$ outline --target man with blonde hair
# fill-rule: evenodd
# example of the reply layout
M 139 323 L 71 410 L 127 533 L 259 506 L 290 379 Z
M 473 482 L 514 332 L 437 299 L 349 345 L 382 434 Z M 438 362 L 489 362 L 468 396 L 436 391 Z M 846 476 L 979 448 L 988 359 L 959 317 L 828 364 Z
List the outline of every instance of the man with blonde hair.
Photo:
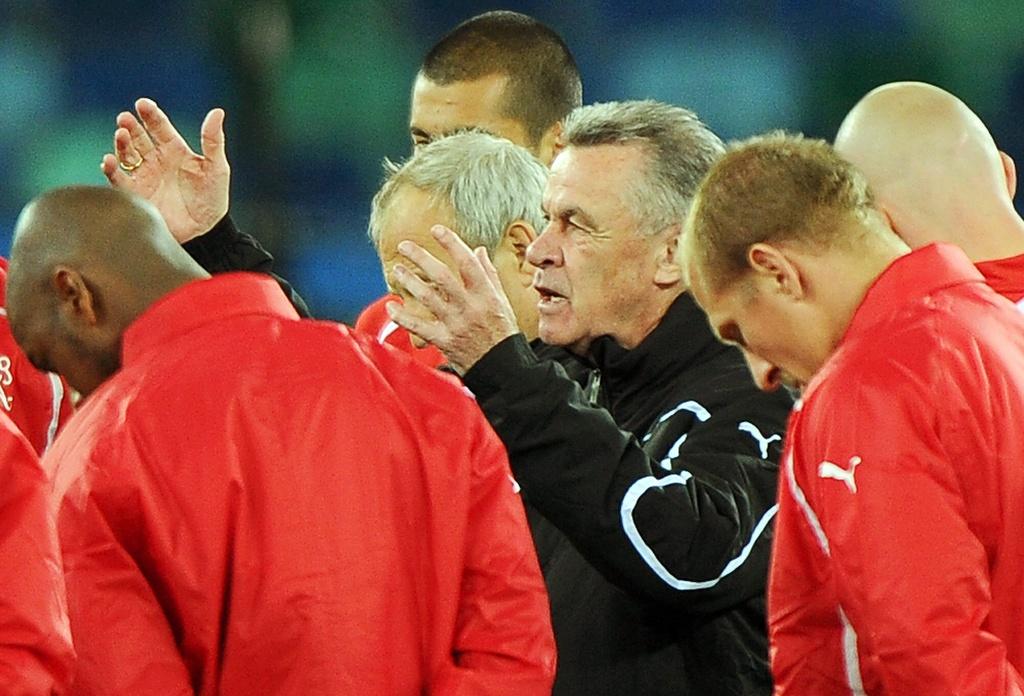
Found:
M 876 203 L 895 230 L 913 249 L 937 241 L 959 245 L 996 290 L 1024 309 L 1024 222 L 1013 206 L 1017 174 L 1013 160 L 999 149 L 981 119 L 957 97 L 940 88 L 920 82 L 898 82 L 877 87 L 860 100 L 843 121 L 835 140 L 836 151 L 863 171 L 876 195 Z
M 959 248 L 936 243 L 913 251 L 891 230 L 863 176 L 823 142 L 775 134 L 739 144 L 714 166 L 699 190 L 684 235 L 684 257 L 691 289 L 720 339 L 739 346 L 755 364 L 767 365 L 765 387 L 775 386 L 782 371 L 806 386 L 788 429 L 769 593 L 769 620 L 776 694 L 1011 694 L 1024 690 L 1024 540 L 1023 432 L 1018 419 L 1024 411 L 1024 317 L 991 289 Z

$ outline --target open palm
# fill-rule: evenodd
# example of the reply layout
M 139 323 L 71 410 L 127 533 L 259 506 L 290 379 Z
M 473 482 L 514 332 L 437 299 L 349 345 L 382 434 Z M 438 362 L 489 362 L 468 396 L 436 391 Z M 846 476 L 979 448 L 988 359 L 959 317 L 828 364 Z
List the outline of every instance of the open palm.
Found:
M 228 212 L 229 198 L 230 168 L 225 153 L 224 111 L 218 108 L 210 111 L 204 120 L 201 130 L 202 154 L 195 153 L 154 101 L 144 98 L 136 102 L 137 117 L 129 112 L 119 113 L 114 138 L 114 154 L 105 154 L 101 167 L 104 174 L 114 187 L 132 192 L 146 199 L 158 209 L 175 238 L 182 243 L 207 232 Z

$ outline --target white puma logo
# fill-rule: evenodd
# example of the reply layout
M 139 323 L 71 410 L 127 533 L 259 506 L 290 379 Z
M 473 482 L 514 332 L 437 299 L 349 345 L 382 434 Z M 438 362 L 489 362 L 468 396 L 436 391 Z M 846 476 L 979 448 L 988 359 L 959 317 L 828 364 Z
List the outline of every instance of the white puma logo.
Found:
M 852 493 L 857 493 L 857 488 L 854 476 L 856 467 L 862 462 L 860 456 L 854 456 L 849 459 L 849 467 L 845 469 L 834 463 L 826 460 L 821 463 L 818 468 L 818 475 L 822 478 L 829 478 L 841 481 L 847 486 Z
M 773 434 L 766 438 L 756 426 L 749 422 L 745 421 L 738 424 L 738 429 L 743 432 L 747 433 L 753 437 L 758 443 L 762 459 L 767 459 L 769 455 L 769 447 L 771 443 L 782 439 L 779 434 Z

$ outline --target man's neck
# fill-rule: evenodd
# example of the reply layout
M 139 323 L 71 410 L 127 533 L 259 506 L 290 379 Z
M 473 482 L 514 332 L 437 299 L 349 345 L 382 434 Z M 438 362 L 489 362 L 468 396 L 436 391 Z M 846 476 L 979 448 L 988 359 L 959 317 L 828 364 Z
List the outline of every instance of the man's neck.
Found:
M 851 252 L 836 250 L 837 254 L 847 256 L 821 265 L 823 276 L 820 280 L 824 301 L 821 321 L 829 330 L 821 336 L 824 341 L 820 347 L 822 362 L 833 352 L 845 335 L 855 315 L 873 284 L 899 258 L 911 252 L 908 246 L 895 235 L 887 235 L 866 244 Z M 844 269 L 837 273 L 832 269 Z

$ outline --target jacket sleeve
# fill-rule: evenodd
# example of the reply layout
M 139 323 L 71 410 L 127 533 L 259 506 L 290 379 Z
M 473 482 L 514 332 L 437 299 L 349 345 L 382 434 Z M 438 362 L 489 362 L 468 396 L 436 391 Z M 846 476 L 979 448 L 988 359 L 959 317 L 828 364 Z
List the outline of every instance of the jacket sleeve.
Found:
M 653 460 L 632 435 L 620 429 L 606 410 L 589 406 L 577 384 L 555 363 L 537 361 L 522 336 L 514 336 L 495 347 L 466 374 L 466 383 L 507 447 L 514 474 L 522 486 L 525 498 L 558 527 L 591 563 L 610 580 L 631 593 L 690 612 L 715 612 L 764 593 L 770 544 L 770 523 L 775 513 L 776 465 L 762 458 L 756 441 L 739 431 L 739 421 L 756 419 L 754 404 L 735 403 L 735 413 L 720 413 L 677 440 L 662 459 Z M 784 424 L 788 408 L 781 398 L 773 421 Z M 693 414 L 682 412 L 673 417 L 689 417 Z M 762 423 L 761 432 L 771 431 Z
M 177 648 L 172 630 L 150 585 L 124 545 L 124 540 L 143 530 L 120 528 L 121 511 L 135 504 L 134 491 L 121 489 L 115 480 L 98 490 L 94 486 L 87 495 L 80 495 L 78 482 L 64 495 L 57 521 L 64 560 L 69 612 L 78 660 L 74 682 L 69 693 L 75 696 L 191 696 L 193 692 L 189 673 Z
M 49 508 L 48 495 L 49 484 L 30 445 L 13 427 L 8 419 L 2 417 L 4 421 L 0 426 L 0 464 L 3 474 L 0 490 L 0 596 L 0 693 L 16 696 L 46 696 L 65 693 L 71 678 L 74 660 L 56 528 Z
M 984 545 L 968 525 L 961 479 L 953 468 L 979 466 L 978 454 L 988 448 L 976 439 L 969 424 L 976 417 L 985 418 L 986 409 L 968 409 L 964 392 L 935 387 L 947 378 L 937 373 L 931 382 L 891 378 L 886 374 L 865 374 L 856 389 L 843 393 L 851 408 L 829 410 L 814 427 L 814 445 L 802 458 L 811 469 L 803 471 L 813 514 L 817 516 L 828 546 L 840 605 L 856 638 L 857 647 L 875 661 L 887 694 L 955 694 L 971 695 L 1024 693 L 1024 680 L 1007 659 L 1006 645 L 982 627 L 992 609 L 988 559 Z M 897 364 L 904 375 L 920 371 Z M 899 380 L 900 390 L 891 388 Z
M 474 448 L 470 455 L 474 470 L 469 511 L 469 537 L 454 646 L 455 668 L 432 685 L 431 692 L 445 696 L 466 695 L 495 696 L 550 695 L 555 673 L 555 648 L 546 589 L 539 568 L 522 505 L 502 445 L 474 408 Z
M 305 302 L 288 281 L 273 273 L 273 256 L 251 235 L 241 232 L 228 214 L 223 218 L 208 232 L 185 243 L 183 247 L 195 261 L 212 274 L 236 271 L 246 271 L 267 274 L 274 277 L 301 317 L 309 318 L 311 314 Z

